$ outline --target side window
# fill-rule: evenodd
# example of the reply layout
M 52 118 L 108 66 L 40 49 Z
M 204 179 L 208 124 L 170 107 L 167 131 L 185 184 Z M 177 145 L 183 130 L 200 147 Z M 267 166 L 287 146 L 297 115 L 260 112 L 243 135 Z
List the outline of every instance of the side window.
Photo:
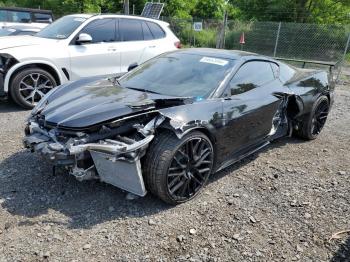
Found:
M 91 22 L 86 26 L 82 30 L 80 33 L 85 33 L 89 34 L 92 38 L 92 43 L 111 42 L 115 41 L 116 27 L 116 20 L 114 19 L 98 19 Z
M 230 82 L 229 85 L 230 92 L 229 90 L 230 95 L 235 95 L 243 93 L 251 90 L 274 80 L 275 78 L 274 74 L 272 70 L 271 63 L 262 61 L 252 61 L 254 62 L 249 62 L 243 65 L 234 76 Z
M 122 41 L 140 41 L 144 39 L 143 34 L 141 21 L 134 19 L 121 19 L 119 24 L 119 28 Z
M 288 65 L 281 63 L 280 66 L 280 78 L 283 82 L 287 82 L 288 81 L 295 75 L 296 71 L 294 68 Z
M 156 40 L 157 39 L 163 38 L 165 37 L 165 33 L 162 28 L 158 25 L 152 22 L 146 22 L 152 33 L 152 34 Z
M 0 10 L 0 21 L 5 22 L 9 21 L 8 20 L 8 15 L 7 17 L 8 12 L 5 10 Z
M 144 38 L 144 40 L 152 40 L 154 39 L 152 34 L 149 28 L 146 23 L 147 22 L 142 22 L 142 26 Z
M 10 19 L 8 19 L 12 22 L 28 23 L 31 22 L 31 16 L 29 12 L 15 11 L 9 11 L 8 14 Z
M 52 23 L 52 16 L 50 14 L 38 13 L 33 13 L 35 21 L 35 22 L 40 23 Z

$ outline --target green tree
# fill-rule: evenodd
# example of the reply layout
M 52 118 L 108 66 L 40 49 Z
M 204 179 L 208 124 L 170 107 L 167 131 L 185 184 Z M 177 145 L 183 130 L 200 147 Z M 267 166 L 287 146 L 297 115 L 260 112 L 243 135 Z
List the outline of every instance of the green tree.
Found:
M 216 19 L 222 19 L 225 10 L 228 11 L 229 19 L 253 20 L 266 21 L 278 21 L 308 23 L 327 23 L 331 24 L 338 23 L 348 24 L 350 20 L 350 0 L 164 0 L 165 6 L 162 15 L 174 18 L 187 19 L 197 18 Z M 35 8 L 49 9 L 53 11 L 56 17 L 71 13 L 121 13 L 123 8 L 123 0 L 1 0 L 0 6 L 17 6 Z M 132 14 L 132 7 L 135 6 L 135 14 L 140 14 L 147 0 L 130 0 L 130 11 Z
M 186 19 L 190 19 L 192 18 L 191 14 L 194 9 L 197 2 L 197 0 L 169 0 L 165 1 L 165 6 L 164 10 L 163 15 L 166 16 L 174 18 Z
M 200 0 L 199 2 L 198 0 L 192 12 L 193 17 L 197 17 L 205 19 L 222 19 L 224 14 L 225 6 L 225 0 Z
M 238 9 L 237 18 L 248 20 L 281 21 L 307 23 L 348 23 L 350 10 L 350 0 L 229 0 L 230 4 Z

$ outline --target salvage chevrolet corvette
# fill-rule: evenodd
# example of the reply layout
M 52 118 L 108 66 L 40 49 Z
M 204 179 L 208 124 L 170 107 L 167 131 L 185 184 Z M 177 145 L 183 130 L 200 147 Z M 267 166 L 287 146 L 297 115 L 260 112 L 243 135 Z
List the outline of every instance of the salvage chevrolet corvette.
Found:
M 329 110 L 333 101 L 333 85 L 325 71 L 298 69 L 267 57 L 249 53 L 236 51 L 205 49 L 185 49 L 164 54 L 152 59 L 119 78 L 104 78 L 92 77 L 65 84 L 49 92 L 37 105 L 32 112 L 25 130 L 24 144 L 28 148 L 40 153 L 56 165 L 64 165 L 78 180 L 98 179 L 140 196 L 144 196 L 147 190 L 167 202 L 173 204 L 182 203 L 196 196 L 205 185 L 210 175 L 249 155 L 278 138 L 295 134 L 305 139 L 315 139 L 325 124 Z

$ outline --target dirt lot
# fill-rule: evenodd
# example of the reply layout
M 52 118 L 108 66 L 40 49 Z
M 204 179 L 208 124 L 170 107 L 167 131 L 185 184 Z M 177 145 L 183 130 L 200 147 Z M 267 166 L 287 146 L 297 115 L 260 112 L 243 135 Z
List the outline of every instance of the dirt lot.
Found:
M 350 234 L 342 234 L 340 239 L 329 240 L 333 233 L 350 229 L 350 135 L 350 86 L 338 86 L 336 94 L 336 102 L 323 133 L 316 141 L 306 142 L 295 139 L 284 139 L 276 142 L 266 149 L 243 161 L 213 176 L 205 191 L 193 201 L 176 207 L 169 207 L 150 195 L 144 198 L 131 201 L 125 199 L 125 193 L 111 186 L 93 181 L 81 183 L 65 174 L 53 175 L 51 167 L 29 152 L 23 149 L 21 143 L 24 121 L 28 113 L 8 103 L 0 103 L 0 261 L 35 261 L 39 260 L 62 261 L 171 261 L 175 260 L 208 261 L 350 261 Z

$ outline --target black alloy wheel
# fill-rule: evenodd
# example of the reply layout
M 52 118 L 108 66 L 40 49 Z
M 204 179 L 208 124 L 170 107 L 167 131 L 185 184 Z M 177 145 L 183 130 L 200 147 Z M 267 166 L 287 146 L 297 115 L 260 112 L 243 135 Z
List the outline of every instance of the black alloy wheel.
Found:
M 197 196 L 206 183 L 213 169 L 214 159 L 214 150 L 211 141 L 206 135 L 201 132 L 197 131 L 192 132 L 179 139 L 173 132 L 165 131 L 156 136 L 149 149 L 143 162 L 143 170 L 147 189 L 153 194 L 157 196 L 164 201 L 171 204 L 179 204 L 187 201 Z
M 329 110 L 329 105 L 328 101 L 324 100 L 317 106 L 314 115 L 312 119 L 312 124 L 311 131 L 312 135 L 316 136 L 320 133 L 324 126 L 326 122 L 328 116 Z
M 311 140 L 315 139 L 319 135 L 325 124 L 329 113 L 330 107 L 329 101 L 327 97 L 325 96 L 320 96 L 315 102 L 313 105 L 311 112 L 303 117 L 299 124 L 299 127 L 297 131 L 296 129 L 296 135 L 302 138 L 307 140 Z
M 204 186 L 210 173 L 213 160 L 213 152 L 211 144 L 206 140 L 202 138 L 198 138 L 194 137 L 187 140 L 182 145 L 175 153 L 167 174 L 167 184 L 169 193 L 173 199 L 189 199 L 196 195 L 199 190 Z

